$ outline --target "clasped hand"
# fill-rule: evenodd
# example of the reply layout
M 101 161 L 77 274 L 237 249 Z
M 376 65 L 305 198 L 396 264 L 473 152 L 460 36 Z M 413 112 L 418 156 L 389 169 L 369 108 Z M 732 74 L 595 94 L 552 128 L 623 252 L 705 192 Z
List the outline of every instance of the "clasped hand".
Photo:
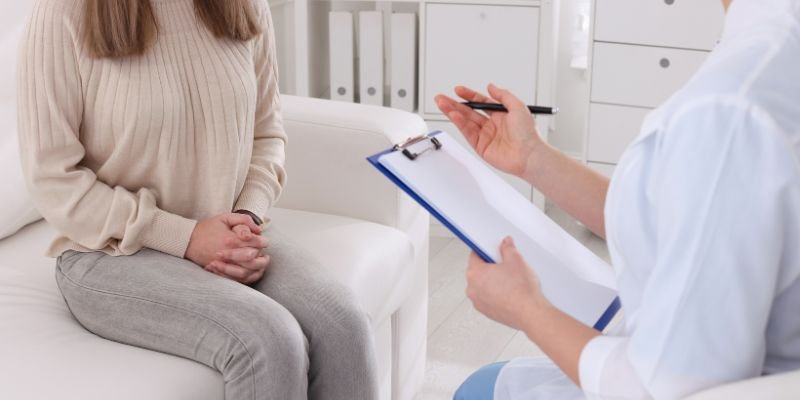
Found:
M 186 258 L 203 267 L 208 271 L 244 284 L 250 284 L 258 281 L 263 277 L 270 260 L 269 256 L 262 252 L 270 245 L 268 239 L 262 236 L 262 228 L 254 223 L 250 216 L 234 213 L 228 213 L 200 221 L 193 231 L 186 254 Z

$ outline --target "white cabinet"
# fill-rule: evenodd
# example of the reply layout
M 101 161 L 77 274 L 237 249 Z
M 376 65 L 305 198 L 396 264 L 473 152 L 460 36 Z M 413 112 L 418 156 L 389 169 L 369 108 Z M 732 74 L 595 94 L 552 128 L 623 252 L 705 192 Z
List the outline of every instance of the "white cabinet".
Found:
M 591 100 L 594 102 L 654 108 L 661 104 L 672 94 L 683 86 L 702 64 L 709 53 L 704 51 L 682 50 L 658 47 L 616 44 L 596 42 L 594 46 L 592 90 Z
M 612 177 L 615 169 L 615 165 L 601 163 L 589 162 L 588 166 L 595 171 L 609 178 Z
M 627 146 L 634 140 L 645 117 L 650 110 L 645 108 L 627 107 L 602 104 L 592 104 L 590 108 L 589 123 L 589 133 L 587 147 L 587 159 L 596 162 L 615 164 Z
M 593 40 L 590 65 L 591 93 L 588 106 L 589 116 L 585 144 L 585 158 L 590 167 L 609 175 L 625 149 L 637 136 L 645 116 L 688 82 L 707 57 L 721 34 L 724 18 L 724 10 L 719 0 L 594 0 Z
M 496 5 L 426 4 L 426 45 L 424 93 L 426 94 L 424 111 L 428 114 L 439 114 L 438 108 L 431 98 L 437 93 L 451 94 L 455 85 L 463 85 L 484 91 L 490 82 L 509 89 L 532 105 L 536 99 L 539 34 L 539 7 L 500 6 Z M 454 20 L 460 25 L 469 29 L 454 28 Z
M 627 43 L 689 49 L 712 50 L 719 38 L 723 23 L 721 2 L 717 0 L 596 0 L 595 25 L 594 36 L 597 41 L 620 43 Z

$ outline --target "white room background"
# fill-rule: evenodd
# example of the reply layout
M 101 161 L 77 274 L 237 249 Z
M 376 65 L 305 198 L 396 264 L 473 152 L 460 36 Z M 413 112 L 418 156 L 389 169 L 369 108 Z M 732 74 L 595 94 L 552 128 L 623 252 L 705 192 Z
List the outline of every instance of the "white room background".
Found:
M 557 72 L 556 103 L 561 113 L 557 116 L 555 130 L 550 133 L 549 142 L 576 158 L 582 158 L 584 150 L 585 126 L 587 119 L 589 99 L 589 83 L 585 68 L 574 68 L 576 44 L 585 44 L 589 42 L 589 30 L 590 0 L 553 0 L 561 4 L 559 27 L 558 62 Z M 288 94 L 296 93 L 296 68 L 292 63 L 297 57 L 295 44 L 292 38 L 297 35 L 294 14 L 299 3 L 291 0 L 269 0 L 274 17 L 278 50 L 281 60 L 280 82 L 282 91 Z M 332 10 L 376 10 L 375 2 L 366 2 L 338 0 L 329 3 Z M 314 54 L 312 58 L 320 62 L 310 62 L 309 73 L 312 87 L 315 75 L 324 75 L 328 73 L 327 54 Z M 393 11 L 414 12 L 418 5 L 395 2 L 379 4 L 386 13 Z M 327 20 L 309 21 L 309 30 L 324 29 L 319 27 L 327 26 Z M 309 13 L 314 18 L 327 18 L 327 13 Z M 328 92 L 316 94 L 321 90 L 312 88 L 310 92 L 323 97 L 328 96 Z M 589 49 L 584 46 L 578 46 L 583 53 L 584 61 Z M 318 32 L 312 32 L 311 36 L 320 36 Z M 326 47 L 322 46 L 323 51 L 327 51 Z M 387 78 L 390 71 L 385 71 Z M 354 38 L 358 41 L 357 33 Z
M 583 158 L 585 132 L 588 115 L 588 109 L 590 89 L 586 64 L 580 65 L 582 60 L 585 64 L 588 55 L 590 39 L 589 23 L 591 0 L 561 0 L 561 16 L 559 38 L 556 95 L 560 112 L 557 117 L 555 130 L 551 134 L 549 140 L 552 144 L 576 158 Z M 580 64 L 578 69 L 573 63 Z

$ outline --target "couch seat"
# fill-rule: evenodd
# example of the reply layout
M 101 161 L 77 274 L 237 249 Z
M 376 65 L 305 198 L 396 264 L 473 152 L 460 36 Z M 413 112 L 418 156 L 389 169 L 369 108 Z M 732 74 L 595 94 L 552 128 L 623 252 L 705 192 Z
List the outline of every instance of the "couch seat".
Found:
M 176 357 L 115 343 L 98 337 L 83 329 L 71 316 L 57 288 L 54 278 L 54 260 L 41 255 L 56 233 L 47 223 L 40 221 L 25 228 L 12 237 L 0 241 L 0 398 L 19 400 L 64 399 L 169 400 L 219 400 L 223 398 L 221 377 L 214 371 L 200 364 Z M 405 299 L 410 288 L 412 271 L 406 267 L 415 263 L 412 246 L 405 234 L 392 228 L 358 220 L 308 212 L 276 209 L 271 215 L 277 227 L 312 252 L 333 275 L 352 289 L 365 308 L 376 327 L 383 323 Z

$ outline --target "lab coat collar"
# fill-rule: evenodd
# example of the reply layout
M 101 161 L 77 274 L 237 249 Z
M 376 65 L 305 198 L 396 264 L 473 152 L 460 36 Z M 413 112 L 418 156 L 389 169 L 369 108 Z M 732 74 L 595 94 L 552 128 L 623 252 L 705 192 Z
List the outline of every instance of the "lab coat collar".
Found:
M 793 16 L 796 20 L 800 20 L 800 0 L 733 0 L 728 10 L 722 37 L 722 41 L 729 37 L 734 36 L 758 26 L 762 26 L 766 23 L 780 18 L 784 18 L 788 15 Z

